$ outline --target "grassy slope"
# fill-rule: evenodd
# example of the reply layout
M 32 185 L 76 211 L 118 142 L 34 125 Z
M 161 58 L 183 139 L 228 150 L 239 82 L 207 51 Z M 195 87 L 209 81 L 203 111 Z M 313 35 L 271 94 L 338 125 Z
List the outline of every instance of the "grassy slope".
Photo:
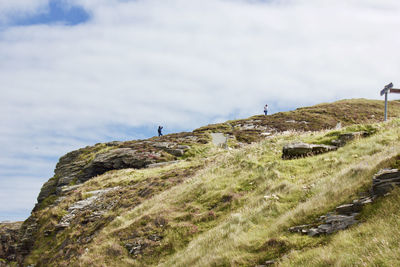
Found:
M 244 129 L 240 126 L 250 123 L 257 126 L 266 127 L 272 132 L 282 132 L 287 130 L 308 131 L 318 131 L 322 129 L 333 129 L 339 121 L 344 126 L 355 124 L 368 123 L 375 123 L 383 120 L 384 101 L 361 99 L 352 99 L 348 100 L 342 100 L 331 103 L 325 103 L 309 107 L 299 108 L 295 110 L 286 112 L 282 112 L 267 116 L 261 115 L 257 115 L 246 119 L 230 121 L 222 123 L 205 126 L 195 130 L 194 133 L 200 133 L 206 131 L 217 132 L 221 132 L 235 136 L 236 140 L 246 143 L 250 143 L 255 141 L 259 141 L 263 139 L 259 134 L 259 130 L 255 129 Z M 388 118 L 395 118 L 400 116 L 400 101 L 389 101 L 389 107 Z
M 281 150 L 283 145 L 294 140 L 314 141 L 323 142 L 331 137 L 327 132 L 299 134 L 295 132 L 270 138 L 243 148 L 230 151 L 219 150 L 207 145 L 194 148 L 190 159 L 175 165 L 153 169 L 112 171 L 86 182 L 81 188 L 56 207 L 49 207 L 39 212 L 42 227 L 41 232 L 52 229 L 72 203 L 85 197 L 85 192 L 101 188 L 119 186 L 123 188 L 118 194 L 109 195 L 105 201 L 115 201 L 119 204 L 107 213 L 101 222 L 83 225 L 78 221 L 67 230 L 42 237 L 36 243 L 34 252 L 27 258 L 27 263 L 35 261 L 38 265 L 81 266 L 143 266 L 148 265 L 171 266 L 253 266 L 266 260 L 279 258 L 284 266 L 303 265 L 325 266 L 329 264 L 347 265 L 363 263 L 359 259 L 368 254 L 364 262 L 371 265 L 376 264 L 375 259 L 385 260 L 385 256 L 399 250 L 398 241 L 391 233 L 396 234 L 399 200 L 393 195 L 391 205 L 382 205 L 387 199 L 370 207 L 363 215 L 364 224 L 330 237 L 311 238 L 286 232 L 288 227 L 309 222 L 340 204 L 351 199 L 370 185 L 372 174 L 382 167 L 389 166 L 400 152 L 399 133 L 400 121 L 395 120 L 389 123 L 374 125 L 378 130 L 376 134 L 368 138 L 354 142 L 334 152 L 314 157 L 288 161 L 281 160 Z M 123 246 L 130 242 L 146 244 L 140 255 L 133 258 Z M 152 187 L 152 194 L 137 197 L 139 190 Z M 161 241 L 149 241 L 149 237 L 155 234 L 162 237 Z M 84 244 L 79 239 L 84 235 L 92 238 Z M 345 251 L 349 253 L 345 259 L 337 257 Z M 386 216 L 383 222 L 375 223 L 382 214 Z M 384 262 L 388 264 L 397 259 L 392 257 Z M 363 249 L 357 247 L 364 243 L 370 244 Z M 391 241 L 380 238 L 391 235 Z M 385 246 L 383 242 L 397 245 Z
M 289 257 L 282 262 L 290 266 L 294 262 L 324 264 L 339 261 L 337 255 L 348 249 L 335 239 L 343 233 L 330 237 L 311 238 L 287 233 L 287 227 L 307 222 L 355 196 L 357 192 L 363 191 L 370 185 L 372 174 L 383 166 L 388 165 L 394 156 L 400 153 L 399 134 L 400 121 L 394 121 L 388 124 L 377 125 L 378 131 L 374 136 L 350 144 L 335 152 L 310 158 L 286 161 L 280 159 L 281 146 L 294 139 L 318 139 L 327 133 L 299 135 L 295 133 L 269 139 L 242 149 L 227 152 L 211 149 L 207 152 L 210 160 L 202 169 L 185 181 L 146 200 L 132 208 L 115 210 L 110 223 L 100 231 L 92 242 L 86 245 L 87 251 L 80 247 L 82 255 L 62 260 L 63 257 L 52 259 L 51 263 L 102 266 L 105 262 L 107 266 L 157 265 L 164 266 L 209 266 L 254 265 L 268 259 L 276 258 L 288 253 Z M 127 170 L 117 171 L 100 176 L 90 181 L 81 189 L 81 193 L 103 187 L 126 185 L 132 180 L 161 175 L 180 168 L 203 165 L 204 161 L 203 156 L 180 165 L 148 170 Z M 161 241 L 151 245 L 137 258 L 130 257 L 123 245 L 134 231 L 141 241 L 151 234 L 156 233 L 164 237 Z M 329 259 L 315 259 L 314 252 L 325 249 L 331 252 Z M 370 235 L 362 235 L 358 234 L 357 238 L 363 243 L 371 239 Z M 354 249 L 353 261 L 366 251 Z M 377 215 L 373 212 L 364 218 L 369 223 Z M 373 231 L 366 223 L 354 228 Z M 159 217 L 166 222 L 164 226 L 158 228 L 156 222 Z M 263 196 L 277 194 L 278 199 Z M 384 231 L 393 231 L 391 224 Z M 87 230 L 76 227 L 73 231 Z

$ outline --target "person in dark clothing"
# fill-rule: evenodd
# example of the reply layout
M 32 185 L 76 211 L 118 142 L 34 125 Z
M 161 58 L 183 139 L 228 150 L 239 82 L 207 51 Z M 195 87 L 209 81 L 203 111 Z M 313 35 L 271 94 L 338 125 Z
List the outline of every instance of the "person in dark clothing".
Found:
M 268 107 L 267 103 L 264 107 L 264 114 L 267 115 L 268 113 Z
M 158 129 L 158 136 L 162 136 L 163 135 L 162 132 L 163 126 L 159 126 Z

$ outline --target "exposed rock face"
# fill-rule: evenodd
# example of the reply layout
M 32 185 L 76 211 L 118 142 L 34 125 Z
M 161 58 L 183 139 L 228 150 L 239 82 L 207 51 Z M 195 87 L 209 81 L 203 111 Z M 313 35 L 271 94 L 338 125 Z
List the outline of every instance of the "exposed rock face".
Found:
M 300 142 L 298 143 L 294 143 L 286 145 L 283 147 L 283 151 L 282 158 L 287 159 L 292 159 L 302 157 L 310 156 L 336 150 L 338 148 L 335 146 L 311 144 L 309 144 Z
M 102 154 L 98 154 L 83 170 L 84 175 L 82 175 L 79 179 L 80 182 L 84 182 L 94 176 L 102 174 L 110 170 L 129 168 L 143 168 L 150 164 L 155 163 L 160 156 L 160 153 L 143 152 L 139 152 L 135 150 L 128 148 L 117 148 Z
M 176 157 L 183 156 L 190 146 L 177 144 L 173 142 L 140 141 L 135 143 L 127 142 L 113 142 L 105 144 L 98 144 L 92 147 L 88 147 L 71 152 L 61 157 L 56 166 L 54 177 L 44 184 L 38 197 L 38 203 L 42 202 L 43 200 L 52 195 L 58 195 L 63 192 L 63 187 L 74 183 L 82 183 L 96 176 L 111 170 L 130 168 L 143 168 L 156 163 L 160 163 L 172 160 Z M 193 137 L 188 139 L 192 141 Z
M 56 225 L 56 228 L 59 229 L 67 228 L 75 217 L 80 213 L 86 211 L 90 212 L 89 220 L 99 219 L 105 212 L 113 207 L 113 202 L 105 207 L 102 203 L 97 202 L 101 200 L 101 196 L 111 191 L 118 189 L 118 187 L 114 188 L 110 188 L 88 192 L 87 193 L 93 195 L 88 198 L 77 202 L 68 208 L 68 213 L 63 217 L 58 225 Z

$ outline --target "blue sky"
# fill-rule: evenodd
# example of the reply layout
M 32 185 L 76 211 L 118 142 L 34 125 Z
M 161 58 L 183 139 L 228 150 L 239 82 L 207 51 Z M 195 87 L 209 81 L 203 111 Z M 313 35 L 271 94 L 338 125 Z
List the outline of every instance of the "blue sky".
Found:
M 18 14 L 11 18 L 10 25 L 23 26 L 35 25 L 40 24 L 52 24 L 59 23 L 72 26 L 82 23 L 89 20 L 90 16 L 88 12 L 84 9 L 82 7 L 73 5 L 69 6 L 65 1 L 56 0 L 48 1 L 48 5 L 41 11 L 36 13 L 26 15 L 22 15 L 18 16 Z
M 146 138 L 155 135 L 158 124 L 164 125 L 165 133 L 187 131 L 206 124 L 261 114 L 265 103 L 269 104 L 271 113 L 318 103 L 357 97 L 380 99 L 379 90 L 390 81 L 399 86 L 400 60 L 400 38 L 397 34 L 400 24 L 400 3 L 396 0 L 375 1 L 371 0 L 288 0 L 260 1 L 238 0 L 157 0 L 135 1 L 100 0 L 5 0 L 0 2 L 0 150 L 0 220 L 21 220 L 28 216 L 34 204 L 41 185 L 51 177 L 58 158 L 71 150 L 100 142 Z

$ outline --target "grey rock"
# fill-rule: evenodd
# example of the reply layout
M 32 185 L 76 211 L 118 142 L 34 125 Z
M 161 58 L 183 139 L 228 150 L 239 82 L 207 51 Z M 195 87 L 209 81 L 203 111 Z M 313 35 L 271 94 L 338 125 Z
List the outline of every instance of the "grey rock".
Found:
M 318 228 L 312 228 L 307 231 L 307 235 L 311 237 L 320 235 L 320 231 L 319 233 Z
M 374 175 L 373 180 L 374 181 L 379 181 L 391 179 L 396 178 L 400 178 L 400 171 L 397 169 L 383 169 L 378 172 L 378 173 Z
M 290 159 L 302 157 L 310 156 L 336 150 L 338 148 L 335 146 L 324 145 L 314 144 L 309 144 L 300 142 L 298 143 L 294 143 L 286 145 L 283 148 L 282 158 L 286 159 Z
M 400 186 L 400 171 L 397 169 L 381 169 L 373 178 L 372 192 L 373 196 L 382 196 L 388 193 L 396 186 Z
M 356 201 L 360 203 L 362 205 L 364 205 L 369 204 L 373 202 L 373 198 L 369 197 L 367 197 L 357 200 Z
M 330 224 L 321 224 L 323 225 L 319 225 L 318 228 L 317 227 L 319 233 L 329 233 L 331 231 L 332 227 Z
M 212 138 L 212 143 L 216 146 L 225 147 L 227 143 L 227 137 L 222 133 L 212 133 L 210 134 Z
M 357 222 L 356 218 L 355 220 L 356 214 L 355 214 L 347 216 L 348 215 L 334 215 L 328 216 L 326 220 L 325 221 L 326 224 L 330 224 L 331 225 L 331 229 L 326 233 L 332 233 L 341 230 L 343 230 L 356 223 L 358 223 Z
M 374 196 L 383 196 L 392 191 L 395 186 L 400 186 L 400 183 L 383 183 L 376 186 L 374 186 L 372 192 Z
M 96 201 L 99 201 L 103 195 L 111 191 L 118 189 L 120 187 L 112 187 L 114 188 L 109 188 L 87 192 L 87 194 L 91 194 L 91 196 L 85 199 L 76 202 L 68 208 L 68 213 L 62 217 L 59 223 L 56 227 L 57 230 L 61 230 L 68 227 L 75 217 L 80 213 L 86 211 L 91 211 L 91 219 L 96 219 L 100 218 L 103 213 L 112 207 L 105 207 L 100 204 L 96 206 Z
M 333 140 L 332 143 L 332 144 L 336 146 L 341 147 L 345 145 L 350 141 L 355 140 L 368 135 L 368 133 L 363 131 L 359 132 L 355 132 L 347 133 L 340 134 L 337 140 Z
M 346 204 L 339 206 L 336 208 L 336 212 L 340 214 L 351 214 L 356 212 L 360 212 L 362 208 L 362 205 L 359 203 L 354 203 L 350 204 Z

